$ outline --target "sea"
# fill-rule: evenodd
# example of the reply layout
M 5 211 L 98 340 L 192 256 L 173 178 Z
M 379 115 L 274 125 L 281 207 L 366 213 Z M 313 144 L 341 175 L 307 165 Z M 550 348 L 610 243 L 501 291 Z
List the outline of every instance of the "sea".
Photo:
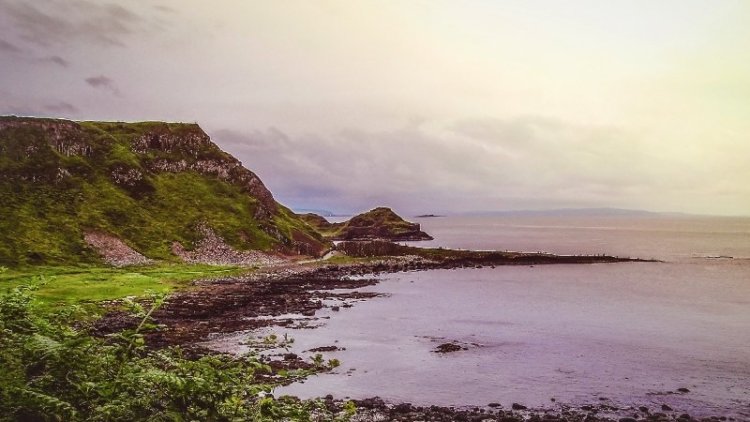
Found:
M 361 398 L 377 396 L 395 403 L 406 402 L 416 405 L 483 406 L 494 402 L 509 407 L 513 402 L 540 409 L 603 403 L 624 409 L 643 405 L 660 412 L 662 404 L 697 417 L 722 415 L 750 421 L 750 218 L 655 215 L 526 215 L 452 216 L 415 219 L 435 240 L 413 244 L 426 247 L 543 252 L 562 254 L 601 254 L 659 260 L 654 262 L 512 266 L 406 272 L 378 276 L 380 284 L 360 290 L 382 293 L 381 297 L 360 301 L 337 312 L 327 308 L 317 313 L 311 329 L 274 328 L 276 334 L 294 337 L 293 351 L 307 356 L 306 349 L 334 345 L 344 350 L 324 354 L 341 362 L 337 369 L 276 390 L 275 395 L 289 394 L 305 398 L 326 396 Z M 438 344 L 456 343 L 466 350 L 443 354 L 434 352 Z M 221 347 L 240 352 L 240 337 L 225 339 Z

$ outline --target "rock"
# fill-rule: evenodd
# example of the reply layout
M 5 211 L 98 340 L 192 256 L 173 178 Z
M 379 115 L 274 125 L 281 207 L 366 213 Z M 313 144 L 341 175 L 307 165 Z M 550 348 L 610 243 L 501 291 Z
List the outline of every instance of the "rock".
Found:
M 399 404 L 394 407 L 394 411 L 397 413 L 407 413 L 411 411 L 413 406 L 409 403 L 402 403 L 400 404 Z
M 118 267 L 134 265 L 143 265 L 152 263 L 152 261 L 130 247 L 117 237 L 100 232 L 87 232 L 84 236 L 86 243 L 99 253 L 99 254 L 107 264 Z
M 674 409 L 670 407 L 670 406 L 666 404 L 662 404 L 661 409 L 664 411 L 671 411 Z
M 307 350 L 307 352 L 332 352 L 342 350 L 336 346 L 321 346 L 323 347 L 318 347 Z
M 681 393 L 688 393 L 691 391 L 687 388 L 681 387 L 683 388 L 678 388 L 677 391 Z
M 439 353 L 448 353 L 455 352 L 463 350 L 463 349 L 460 345 L 453 343 L 444 343 L 437 346 L 437 348 L 432 352 Z
M 641 412 L 646 413 L 650 412 L 649 411 L 649 408 L 645 406 L 641 406 L 638 408 Z
M 512 409 L 515 410 L 526 410 L 527 408 L 527 407 L 521 404 L 517 403 L 513 403 L 512 405 Z
M 637 422 L 637 420 L 633 418 L 629 417 L 624 417 L 626 418 L 621 418 L 620 417 L 619 422 Z
M 214 265 L 232 265 L 251 266 L 277 264 L 284 261 L 276 256 L 258 251 L 240 251 L 235 249 L 230 245 L 210 227 L 205 224 L 199 224 L 197 228 L 202 237 L 196 244 L 194 249 L 191 251 L 186 250 L 179 242 L 173 242 L 172 247 L 172 252 L 186 263 L 196 263 Z

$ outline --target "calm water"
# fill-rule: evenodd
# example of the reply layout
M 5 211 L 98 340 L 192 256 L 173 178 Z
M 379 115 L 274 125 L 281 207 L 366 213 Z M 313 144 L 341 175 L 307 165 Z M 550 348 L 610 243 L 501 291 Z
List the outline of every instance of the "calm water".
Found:
M 513 267 L 412 272 L 384 276 L 381 284 L 367 289 L 388 294 L 337 312 L 326 310 L 315 316 L 331 316 L 315 322 L 323 325 L 315 330 L 289 330 L 298 352 L 314 347 L 336 345 L 347 350 L 326 354 L 344 363 L 334 374 L 324 374 L 279 390 L 276 394 L 291 394 L 307 397 L 326 395 L 360 397 L 380 396 L 389 400 L 419 404 L 476 405 L 518 402 L 533 406 L 551 406 L 552 396 L 559 402 L 578 404 L 597 402 L 603 396 L 617 404 L 659 406 L 664 402 L 681 411 L 704 416 L 720 413 L 750 420 L 750 219 L 684 218 L 570 218 L 446 217 L 419 220 L 436 241 L 421 244 L 462 248 L 543 251 L 565 254 L 595 253 L 663 259 L 666 263 L 639 263 Z M 469 350 L 443 355 L 431 352 L 438 344 L 453 340 L 466 345 Z M 216 342 L 217 347 L 238 351 L 239 335 Z M 665 394 L 682 386 L 692 391 L 686 394 Z

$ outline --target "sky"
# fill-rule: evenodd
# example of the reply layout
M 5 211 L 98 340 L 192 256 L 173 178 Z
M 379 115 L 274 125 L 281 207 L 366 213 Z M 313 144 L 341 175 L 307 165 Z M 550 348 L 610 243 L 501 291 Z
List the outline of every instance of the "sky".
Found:
M 385 205 L 407 214 L 502 210 L 607 207 L 724 215 L 750 215 L 750 2 L 742 0 L 625 0 L 391 1 L 322 0 L 318 1 L 174 0 L 111 2 L 103 0 L 0 0 L 0 113 L 90 120 L 198 122 L 217 144 L 258 174 L 280 202 L 292 207 L 348 213 Z

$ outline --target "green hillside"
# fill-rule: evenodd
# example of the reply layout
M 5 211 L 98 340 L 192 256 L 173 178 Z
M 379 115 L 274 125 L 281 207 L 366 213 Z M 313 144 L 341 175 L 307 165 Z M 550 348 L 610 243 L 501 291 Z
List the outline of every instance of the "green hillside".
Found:
M 406 221 L 389 208 L 385 207 L 379 207 L 360 214 L 344 222 L 334 223 L 328 222 L 324 217 L 311 213 L 299 215 L 302 219 L 328 239 L 335 240 L 363 240 L 382 239 L 394 241 L 407 241 L 432 240 L 431 236 L 422 231 L 419 224 Z
M 277 253 L 318 255 L 328 247 L 328 242 L 288 209 L 278 204 L 256 175 L 243 167 L 239 161 L 218 148 L 198 125 L 155 122 L 134 123 L 74 122 L 65 120 L 0 117 L 0 265 L 50 264 L 98 262 L 100 258 L 85 242 L 84 234 L 92 231 L 117 237 L 148 258 L 169 261 L 177 260 L 172 251 L 172 243 L 178 241 L 189 250 L 201 237 L 200 225 L 209 226 L 230 245 L 239 250 L 257 250 Z

